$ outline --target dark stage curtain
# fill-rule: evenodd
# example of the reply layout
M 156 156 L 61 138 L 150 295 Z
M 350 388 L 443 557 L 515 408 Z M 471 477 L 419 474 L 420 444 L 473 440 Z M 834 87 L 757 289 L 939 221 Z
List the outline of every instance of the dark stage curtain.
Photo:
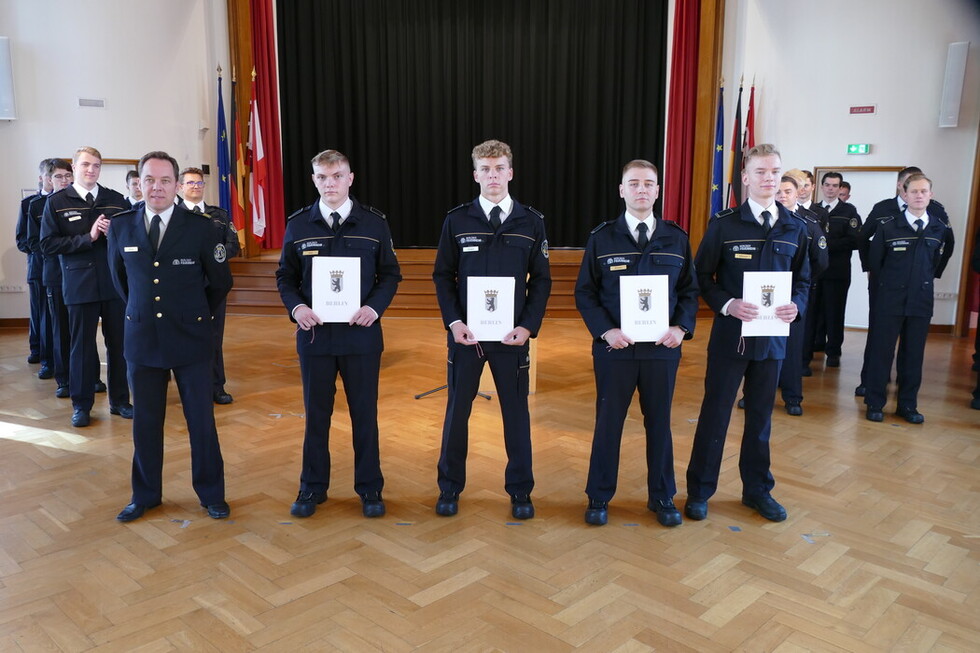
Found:
M 477 196 L 470 157 L 471 147 L 491 137 L 506 141 L 514 151 L 515 177 L 510 186 L 512 197 L 545 213 L 551 246 L 582 246 L 594 225 L 616 216 L 624 207 L 617 193 L 622 164 L 636 157 L 662 164 L 665 91 L 666 0 L 500 0 L 490 3 L 461 0 L 278 0 L 277 9 L 285 203 L 292 210 L 316 201 L 309 160 L 326 147 L 340 150 L 350 158 L 355 177 L 352 195 L 387 213 L 396 246 L 435 246 L 446 211 Z

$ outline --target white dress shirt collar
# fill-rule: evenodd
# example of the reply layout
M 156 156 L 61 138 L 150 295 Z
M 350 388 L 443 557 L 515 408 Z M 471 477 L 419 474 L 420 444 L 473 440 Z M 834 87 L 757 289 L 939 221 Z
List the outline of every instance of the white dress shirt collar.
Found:
M 502 224 L 512 211 L 514 201 L 508 193 L 497 205 L 491 202 L 481 195 L 479 201 L 481 208 L 486 216 L 489 218 L 490 212 L 495 206 L 499 206 L 502 212 L 500 218 Z

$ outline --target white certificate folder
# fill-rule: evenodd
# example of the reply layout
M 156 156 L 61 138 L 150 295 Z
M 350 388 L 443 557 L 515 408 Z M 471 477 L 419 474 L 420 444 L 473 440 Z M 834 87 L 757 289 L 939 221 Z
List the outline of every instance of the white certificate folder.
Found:
M 620 277 L 620 329 L 635 342 L 657 342 L 667 333 L 669 326 L 669 298 L 668 275 L 628 275 Z
M 360 308 L 361 286 L 360 272 L 361 260 L 355 257 L 314 257 L 312 264 L 312 309 L 324 323 L 347 323 Z
M 775 314 L 776 307 L 791 303 L 792 272 L 746 271 L 743 275 L 743 289 L 742 300 L 760 307 L 758 316 L 750 322 L 741 322 L 741 335 L 747 337 L 757 336 L 768 337 L 789 335 L 790 324 L 779 319 Z
M 501 341 L 514 327 L 515 278 L 511 277 L 467 277 L 467 325 L 478 341 Z

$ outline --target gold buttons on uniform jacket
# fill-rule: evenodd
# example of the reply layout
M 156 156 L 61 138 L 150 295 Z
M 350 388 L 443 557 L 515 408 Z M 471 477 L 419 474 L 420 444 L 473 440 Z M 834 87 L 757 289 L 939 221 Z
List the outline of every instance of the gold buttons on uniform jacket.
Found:
M 158 296 L 157 296 L 153 299 L 158 302 L 162 299 Z
M 156 316 L 158 318 L 162 318 L 162 313 L 157 313 Z
M 198 322 L 202 321 L 202 317 L 199 316 L 197 319 Z
M 155 284 L 159 284 L 159 279 L 154 279 L 153 282 Z
M 159 265 L 160 265 L 158 261 L 154 261 L 153 266 L 155 267 L 159 267 Z

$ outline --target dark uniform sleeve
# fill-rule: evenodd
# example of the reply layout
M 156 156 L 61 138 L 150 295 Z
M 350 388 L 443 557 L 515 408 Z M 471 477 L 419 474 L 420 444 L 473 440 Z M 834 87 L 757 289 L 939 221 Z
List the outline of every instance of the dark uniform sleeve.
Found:
M 205 290 L 209 307 L 213 316 L 233 286 L 233 279 L 227 259 L 227 252 L 216 231 L 212 229 L 203 229 L 206 236 L 201 239 L 202 243 L 200 255 L 207 283 Z
M 124 262 L 117 240 L 114 236 L 113 230 L 111 228 L 107 235 L 107 256 L 109 269 L 113 284 L 116 290 L 124 302 L 128 302 L 128 279 Z
M 303 297 L 301 290 L 303 268 L 295 247 L 291 225 L 288 221 L 280 257 L 279 266 L 276 272 L 277 287 L 284 305 L 291 320 L 295 322 L 293 314 L 294 309 L 301 304 L 308 304 L 308 300 Z
M 376 265 L 376 274 L 373 285 L 366 298 L 364 303 L 375 311 L 380 318 L 390 304 L 396 292 L 398 285 L 402 278 L 398 261 L 393 248 L 393 243 L 388 225 L 385 219 L 380 219 L 383 236 L 380 240 Z
M 52 207 L 52 201 L 47 201 L 42 217 L 40 249 L 45 256 L 54 256 L 62 254 L 69 254 L 93 249 L 93 242 L 90 235 L 89 230 L 77 235 L 62 235 L 61 231 Z
M 816 278 L 828 268 L 829 264 L 829 254 L 827 248 L 826 236 L 818 222 L 807 220 L 807 227 L 809 231 L 809 256 L 811 268 L 811 278 Z
M 452 230 L 452 218 L 451 213 L 445 220 L 440 237 L 432 276 L 444 324 L 447 330 L 451 323 L 462 320 L 464 315 L 458 290 L 459 255 L 457 245 Z
M 829 239 L 828 245 L 831 252 L 852 251 L 859 248 L 861 241 L 862 222 L 860 216 L 852 205 L 846 204 L 848 211 L 845 217 L 847 223 L 839 237 L 833 239 Z M 856 219 L 856 223 L 852 222 Z
M 693 338 L 696 322 L 699 290 L 697 276 L 689 242 L 688 240 L 686 247 L 685 265 L 677 282 L 676 290 L 677 302 L 674 313 L 670 320 L 671 326 L 681 327 L 685 332 L 684 340 Z
M 884 263 L 884 258 L 886 253 L 886 249 L 884 243 L 885 238 L 882 235 L 871 240 L 868 247 L 867 262 L 868 273 L 873 276 L 877 276 L 880 272 Z M 885 224 L 895 218 L 890 216 L 888 217 L 879 219 L 876 229 L 876 233 L 881 233 Z
M 716 274 L 720 260 L 722 250 L 721 246 L 720 231 L 716 217 L 708 223 L 706 232 L 701 242 L 695 259 L 694 266 L 697 276 L 697 280 L 702 295 L 709 306 L 715 313 L 721 314 L 722 309 L 728 301 L 735 298 L 724 289 L 718 281 Z
M 575 288 L 575 297 L 576 307 L 594 339 L 598 339 L 609 330 L 620 326 L 619 321 L 616 316 L 612 316 L 601 303 L 600 295 L 601 287 L 601 271 L 596 254 L 596 236 L 594 232 L 588 239 L 581 264 Z
M 940 279 L 952 255 L 955 244 L 954 236 L 952 228 L 946 223 L 943 248 L 935 273 L 935 278 Z
M 20 203 L 20 208 L 15 230 L 16 245 L 18 250 L 24 253 L 30 253 L 30 249 L 28 243 L 29 217 L 29 210 L 30 198 L 25 198 Z
M 798 312 L 795 322 L 800 320 L 806 309 L 810 292 L 811 269 L 810 260 L 810 255 L 808 247 L 809 233 L 806 225 L 801 218 L 793 218 L 798 220 L 800 224 L 800 238 L 793 264 L 793 294 L 791 300 L 797 306 Z
M 521 326 L 529 330 L 531 337 L 536 337 L 541 326 L 545 313 L 547 301 L 550 295 L 552 283 L 543 216 L 533 210 L 529 209 L 532 216 L 537 216 L 538 222 L 537 236 L 529 263 L 527 286 L 527 297 L 521 316 L 515 316 L 515 326 Z

